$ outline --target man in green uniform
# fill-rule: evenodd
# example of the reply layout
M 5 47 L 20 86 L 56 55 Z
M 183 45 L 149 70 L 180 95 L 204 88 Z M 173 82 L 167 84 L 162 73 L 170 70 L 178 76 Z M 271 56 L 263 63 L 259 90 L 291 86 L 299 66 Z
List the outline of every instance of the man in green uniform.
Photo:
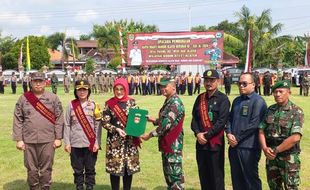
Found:
M 266 169 L 268 184 L 271 190 L 283 189 L 292 190 L 298 189 L 300 182 L 299 172 L 300 168 L 300 161 L 299 157 L 300 149 L 300 141 L 302 134 L 302 128 L 304 121 L 304 115 L 302 109 L 297 106 L 288 99 L 291 93 L 290 88 L 290 81 L 279 81 L 272 88 L 273 95 L 276 103 L 268 108 L 267 113 L 259 128 L 259 138 L 261 146 L 266 157 Z
M 147 140 L 153 137 L 158 137 L 159 149 L 162 153 L 162 160 L 163 170 L 166 182 L 169 190 L 184 190 L 184 177 L 183 172 L 182 165 L 183 135 L 183 124 L 185 113 L 184 105 L 181 100 L 176 93 L 176 88 L 175 81 L 168 78 L 162 78 L 159 83 L 161 92 L 166 98 L 164 104 L 160 110 L 158 119 L 148 117 L 148 121 L 152 122 L 157 128 L 148 134 L 147 133 L 142 136 L 142 140 Z
M 57 93 L 58 79 L 55 73 L 53 73 L 51 79 L 51 85 L 52 91 L 54 94 L 58 94 Z

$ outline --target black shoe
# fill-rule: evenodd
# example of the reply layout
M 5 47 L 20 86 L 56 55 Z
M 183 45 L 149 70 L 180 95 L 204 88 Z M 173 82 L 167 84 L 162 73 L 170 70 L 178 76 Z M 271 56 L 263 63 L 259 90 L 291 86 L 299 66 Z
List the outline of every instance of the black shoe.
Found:
M 93 186 L 88 186 L 87 185 L 86 190 L 93 190 Z
M 84 186 L 82 185 L 77 185 L 76 188 L 76 190 L 84 190 Z

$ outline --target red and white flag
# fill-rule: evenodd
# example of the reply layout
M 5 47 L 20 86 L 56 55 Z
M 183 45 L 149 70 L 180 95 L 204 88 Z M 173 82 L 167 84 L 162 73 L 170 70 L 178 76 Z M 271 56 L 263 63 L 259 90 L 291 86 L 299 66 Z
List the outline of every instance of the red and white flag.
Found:
M 309 67 L 310 55 L 310 39 L 308 39 L 306 43 L 306 47 L 305 60 L 305 67 Z
M 125 63 L 126 65 L 125 58 L 125 54 L 123 44 L 122 31 L 120 27 L 119 30 L 119 34 L 120 40 L 120 44 L 121 58 L 121 62 L 123 70 L 125 69 Z
M 23 62 L 22 58 L 23 60 L 23 44 L 21 44 L 20 52 L 18 60 L 18 67 L 20 71 L 23 65 L 22 60 Z
M 252 32 L 249 28 L 248 32 L 248 36 L 247 51 L 246 60 L 244 72 L 250 72 L 252 71 L 251 60 L 252 62 L 253 51 L 252 36 Z

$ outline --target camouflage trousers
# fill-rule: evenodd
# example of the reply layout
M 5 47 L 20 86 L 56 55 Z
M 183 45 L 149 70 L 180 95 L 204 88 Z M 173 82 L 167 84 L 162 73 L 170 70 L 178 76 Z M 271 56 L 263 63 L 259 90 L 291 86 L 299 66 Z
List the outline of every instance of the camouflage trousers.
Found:
M 57 86 L 52 84 L 51 86 L 52 88 L 52 92 L 55 94 L 57 94 Z
M 167 190 L 184 190 L 184 176 L 182 166 L 182 153 L 174 154 L 166 153 L 162 153 L 162 162 L 164 175 L 166 182 L 168 186 Z
M 270 189 L 273 190 L 282 190 L 283 188 L 287 190 L 297 190 L 300 183 L 300 178 L 299 174 L 300 166 L 300 162 L 299 155 L 297 154 L 289 154 L 291 155 L 283 156 L 278 156 L 273 160 L 266 160 L 266 169 L 268 184 Z

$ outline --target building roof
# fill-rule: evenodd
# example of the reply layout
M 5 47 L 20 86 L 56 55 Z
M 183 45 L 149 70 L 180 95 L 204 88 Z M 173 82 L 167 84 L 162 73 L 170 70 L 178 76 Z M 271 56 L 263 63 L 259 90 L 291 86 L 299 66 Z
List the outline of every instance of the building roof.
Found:
M 103 55 L 96 49 L 93 49 L 89 50 L 86 54 L 86 56 L 93 57 L 97 55 L 101 57 L 103 57 Z
M 239 59 L 239 58 L 233 55 L 229 54 L 225 52 L 223 52 L 223 64 L 238 64 L 240 60 Z
M 48 51 L 50 56 L 50 62 L 61 61 L 62 57 L 62 52 L 61 52 L 57 50 L 53 50 L 49 48 L 48 47 Z M 68 55 L 68 61 L 73 61 L 73 57 L 72 55 Z
M 97 40 L 77 40 L 76 43 L 78 48 L 96 48 L 98 47 L 98 43 Z

